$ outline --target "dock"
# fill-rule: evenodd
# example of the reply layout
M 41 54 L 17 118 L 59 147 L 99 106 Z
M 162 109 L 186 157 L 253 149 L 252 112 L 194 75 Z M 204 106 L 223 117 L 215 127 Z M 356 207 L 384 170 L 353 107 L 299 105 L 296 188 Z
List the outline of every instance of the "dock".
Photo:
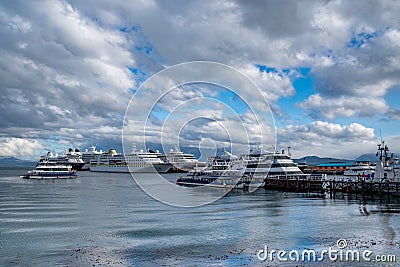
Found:
M 325 180 L 309 178 L 301 178 L 280 176 L 278 177 L 266 177 L 264 188 L 267 190 L 278 190 L 290 192 L 309 193 L 320 193 L 333 198 L 347 194 L 353 194 L 365 196 L 387 196 L 400 197 L 400 181 L 366 181 L 362 180 L 356 181 L 351 181 L 343 179 Z

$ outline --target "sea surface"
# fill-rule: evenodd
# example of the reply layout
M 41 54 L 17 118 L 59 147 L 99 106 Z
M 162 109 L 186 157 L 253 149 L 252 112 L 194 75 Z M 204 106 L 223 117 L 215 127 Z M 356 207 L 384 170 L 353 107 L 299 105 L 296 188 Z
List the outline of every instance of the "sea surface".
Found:
M 0 168 L 0 266 L 231 266 L 382 266 L 400 266 L 400 199 L 382 200 L 363 200 L 345 196 L 334 199 L 325 198 L 315 195 L 259 190 L 253 193 L 233 191 L 213 203 L 195 208 L 173 207 L 155 200 L 142 191 L 129 174 L 79 172 L 79 178 L 70 180 L 26 180 L 18 177 L 27 170 L 12 168 Z M 347 244 L 345 249 L 370 250 L 376 255 L 396 255 L 398 263 L 356 262 L 332 261 L 327 258 L 322 263 L 313 261 L 281 262 L 276 259 L 261 261 L 257 256 L 258 251 L 265 248 L 285 251 L 311 249 L 317 252 L 330 247 L 337 248 L 338 239 L 344 239 Z M 167 180 L 174 181 L 181 174 L 166 174 Z

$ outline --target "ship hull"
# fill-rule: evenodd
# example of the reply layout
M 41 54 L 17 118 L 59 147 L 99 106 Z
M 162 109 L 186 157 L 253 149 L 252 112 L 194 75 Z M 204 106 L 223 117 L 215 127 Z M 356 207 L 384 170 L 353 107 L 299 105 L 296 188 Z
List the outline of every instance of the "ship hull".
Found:
M 71 166 L 73 170 L 77 170 L 78 171 L 82 169 L 85 164 L 84 162 L 76 162 L 60 161 L 50 161 L 48 162 L 52 162 L 62 165 L 69 165 Z
M 178 185 L 190 187 L 206 186 L 209 187 L 219 188 L 238 189 L 243 189 L 245 185 L 242 183 L 235 184 L 229 183 L 230 184 L 216 183 L 204 183 L 197 181 L 179 181 L 179 180 L 175 183 Z
M 31 175 L 27 174 L 29 175 L 24 175 L 20 176 L 21 178 L 28 179 L 41 179 L 39 180 L 46 179 L 73 179 L 79 177 L 75 174 L 71 174 L 55 175 Z
M 91 165 L 90 167 L 90 171 L 93 172 L 100 172 L 121 173 L 154 173 L 155 171 L 159 173 L 165 173 L 169 171 L 169 169 L 173 166 L 170 164 L 156 164 L 144 167 L 139 167 L 131 166 L 127 166 L 109 165 L 105 164 L 103 165 Z

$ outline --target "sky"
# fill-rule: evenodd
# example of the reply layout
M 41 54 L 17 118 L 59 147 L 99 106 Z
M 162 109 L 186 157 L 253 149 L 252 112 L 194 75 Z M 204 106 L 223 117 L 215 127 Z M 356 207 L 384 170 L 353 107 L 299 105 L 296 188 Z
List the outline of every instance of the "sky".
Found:
M 265 101 L 272 112 L 276 138 L 269 132 L 264 138 L 279 149 L 290 146 L 293 157 L 312 155 L 353 159 L 362 154 L 375 151 L 381 135 L 392 151 L 400 151 L 400 2 L 396 1 L 225 1 L 71 1 L 0 1 L 0 156 L 13 156 L 21 158 L 37 158 L 48 149 L 59 152 L 68 147 L 89 148 L 92 144 L 104 150 L 113 147 L 120 147 L 124 123 L 134 124 L 135 116 L 141 117 L 140 108 L 125 118 L 131 99 L 140 96 L 142 107 L 154 107 L 149 110 L 144 110 L 149 127 L 149 142 L 158 143 L 162 141 L 166 146 L 197 147 L 201 144 L 222 148 L 233 141 L 241 143 L 245 132 L 247 140 L 256 144 L 258 131 L 254 121 Z M 174 87 L 155 103 L 150 96 L 159 89 L 143 86 L 149 78 L 178 64 L 193 61 L 211 61 L 229 66 L 252 80 L 260 91 L 238 84 L 228 88 L 207 84 L 193 84 Z M 143 132 L 131 130 L 129 141 L 142 140 Z M 265 115 L 266 121 L 271 122 L 271 118 Z

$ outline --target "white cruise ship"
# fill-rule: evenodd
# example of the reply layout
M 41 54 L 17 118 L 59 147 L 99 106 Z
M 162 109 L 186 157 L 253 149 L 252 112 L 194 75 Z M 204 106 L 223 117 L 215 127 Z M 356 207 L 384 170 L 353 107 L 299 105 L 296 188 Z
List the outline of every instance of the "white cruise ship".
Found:
M 91 146 L 89 151 L 87 148 L 84 152 L 81 152 L 82 156 L 82 159 L 85 163 L 81 170 L 90 170 L 90 164 L 91 160 L 96 160 L 99 155 L 104 153 L 102 150 L 98 151 L 97 151 L 95 146 Z
M 152 172 L 156 171 L 160 173 L 166 172 L 173 166 L 169 163 L 166 163 L 159 158 L 161 154 L 157 152 L 157 153 L 146 152 L 142 150 L 138 151 L 133 147 L 132 153 L 126 154 L 117 153 L 115 149 L 110 149 L 108 153 L 103 153 L 99 155 L 96 160 L 91 160 L 90 165 L 90 171 L 95 172 L 119 172 L 123 173 L 134 172 Z
M 160 156 L 160 157 L 164 162 L 168 162 L 172 164 L 173 166 L 173 171 L 182 171 L 186 172 L 192 170 L 196 168 L 200 169 L 205 167 L 206 166 L 206 162 L 200 162 L 195 158 L 193 154 L 185 153 L 181 152 L 178 147 L 175 147 L 175 149 L 171 149 L 170 152 L 165 155 Z
M 63 165 L 71 165 L 74 170 L 81 170 L 82 168 L 85 164 L 83 160 L 82 161 L 82 156 L 79 150 L 75 148 L 75 152 L 72 148 L 69 148 L 67 152 L 66 148 L 61 155 L 55 154 L 55 155 L 50 151 L 45 155 L 41 156 L 38 164 L 42 162 L 51 162 Z
M 246 166 L 245 171 L 243 175 L 243 179 L 247 186 L 255 187 L 259 187 L 263 185 L 264 181 L 267 176 L 272 164 L 273 160 L 273 153 L 262 153 L 258 147 L 251 149 L 250 154 L 242 155 L 240 158 L 245 162 Z
M 197 186 L 206 184 L 211 186 L 223 186 L 232 188 L 243 188 L 252 187 L 257 188 L 265 185 L 265 178 L 277 179 L 279 178 L 300 179 L 304 179 L 311 176 L 305 174 L 301 171 L 296 163 L 294 163 L 290 156 L 290 152 L 286 153 L 283 150 L 281 153 L 277 152 L 262 151 L 260 148 L 253 148 L 248 154 L 238 157 L 225 151 L 222 156 L 210 157 L 206 168 L 201 171 L 195 171 L 189 172 L 187 176 L 178 178 L 177 185 Z M 219 177 L 224 177 L 221 185 L 221 181 L 216 179 Z M 238 180 L 239 171 L 242 174 Z M 227 170 L 232 171 L 234 172 L 227 172 Z M 323 176 L 317 176 L 320 178 Z
M 286 153 L 284 149 L 282 152 L 278 152 L 262 151 L 258 148 L 254 148 L 251 152 L 249 156 L 254 159 L 261 158 L 265 160 L 262 164 L 258 164 L 254 170 L 250 168 L 249 172 L 253 171 L 257 171 L 263 173 L 267 173 L 269 177 L 276 177 L 283 176 L 287 177 L 296 178 L 307 177 L 300 169 L 297 164 L 293 162 L 291 158 L 290 151 Z M 248 165 L 248 168 L 253 166 L 252 165 Z
M 268 176 L 272 177 L 277 176 L 289 176 L 294 178 L 295 177 L 306 177 L 307 175 L 302 172 L 296 163 L 293 162 L 289 153 L 285 153 L 283 150 L 281 153 L 278 152 L 274 154 L 273 159 L 274 157 Z

